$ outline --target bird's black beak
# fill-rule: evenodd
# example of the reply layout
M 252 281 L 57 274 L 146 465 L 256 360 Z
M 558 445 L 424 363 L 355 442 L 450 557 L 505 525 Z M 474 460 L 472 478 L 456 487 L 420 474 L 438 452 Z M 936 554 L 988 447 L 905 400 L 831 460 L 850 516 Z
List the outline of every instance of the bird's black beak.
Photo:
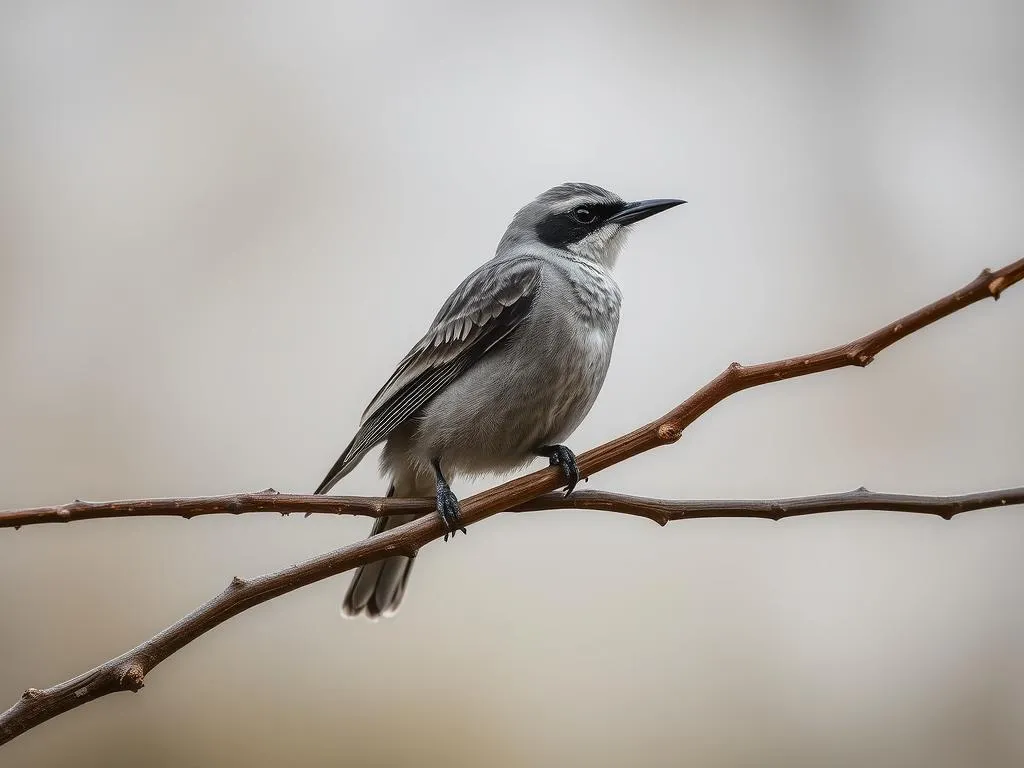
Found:
M 624 209 L 607 219 L 605 223 L 616 223 L 622 225 L 632 224 L 686 202 L 678 199 L 653 199 L 628 203 Z

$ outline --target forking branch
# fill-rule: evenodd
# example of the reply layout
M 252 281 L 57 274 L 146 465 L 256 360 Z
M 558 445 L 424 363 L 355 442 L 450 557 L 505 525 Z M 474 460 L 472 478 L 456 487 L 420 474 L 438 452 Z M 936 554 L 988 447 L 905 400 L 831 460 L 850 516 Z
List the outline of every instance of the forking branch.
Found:
M 394 554 L 409 555 L 446 532 L 437 515 L 427 515 L 405 525 L 273 573 L 247 580 L 235 577 L 220 594 L 147 641 L 84 674 L 44 690 L 30 688 L 0 718 L 0 745 L 49 719 L 102 696 L 119 691 L 139 691 L 147 674 L 163 660 L 216 626 L 247 609 L 304 586 Z M 993 272 L 986 270 L 964 287 L 868 335 L 847 344 L 802 356 L 749 366 L 732 363 L 722 373 L 661 418 L 577 457 L 582 476 L 588 476 L 653 448 L 676 442 L 685 428 L 719 402 L 740 391 L 760 385 L 849 366 L 864 367 L 882 350 L 916 331 L 984 298 L 995 297 L 1024 277 L 1024 258 Z M 1022 503 L 1022 489 L 946 498 L 895 496 L 862 491 L 803 499 L 749 502 L 671 502 L 582 491 L 577 498 L 564 499 L 551 494 L 563 482 L 560 471 L 550 467 L 509 481 L 463 501 L 462 521 L 467 526 L 503 511 L 573 507 L 611 509 L 663 521 L 715 514 L 707 505 L 721 504 L 718 514 L 774 518 L 846 508 L 878 508 L 935 513 L 947 517 L 967 509 Z M 251 511 L 320 511 L 378 515 L 410 510 L 409 505 L 421 505 L 425 511 L 434 507 L 420 500 L 347 499 L 340 497 L 300 497 L 268 493 L 190 500 L 156 500 L 102 504 L 79 502 L 71 505 L 0 513 L 6 527 L 46 522 L 145 514 L 192 514 Z M 687 514 L 685 504 L 704 505 Z

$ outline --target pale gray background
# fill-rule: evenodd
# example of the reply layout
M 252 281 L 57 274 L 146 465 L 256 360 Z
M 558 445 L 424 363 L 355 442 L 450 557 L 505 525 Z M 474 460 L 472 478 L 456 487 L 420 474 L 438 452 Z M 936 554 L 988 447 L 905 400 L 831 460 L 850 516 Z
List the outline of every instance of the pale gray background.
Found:
M 349 439 L 364 405 L 463 275 L 489 255 L 516 207 L 562 180 L 590 180 L 630 197 L 682 196 L 691 203 L 640 226 L 617 269 L 626 298 L 613 366 L 595 410 L 570 442 L 581 451 L 661 414 L 732 361 L 756 362 L 847 341 L 1021 255 L 1024 247 L 1024 13 L 1019 2 L 432 4 L 3 2 L 0 21 L 0 508 L 92 499 L 313 488 Z M 50 722 L 1 750 L 3 766 L 415 765 L 1004 766 L 1024 761 L 1024 515 L 997 509 L 944 520 L 884 513 L 851 513 L 781 522 L 715 519 L 666 527 L 607 513 L 560 512 L 489 520 L 453 543 L 426 548 L 398 619 L 376 625 L 339 619 L 342 576 L 236 618 L 156 669 L 142 694 L 113 696 Z M 1018 288 L 911 338 L 866 370 L 832 373 L 738 395 L 697 423 L 680 443 L 595 476 L 589 486 L 674 497 L 777 496 L 867 487 L 902 492 L 962 492 L 1024 483 L 1024 291 Z M 270 571 L 364 536 L 366 519 L 254 517 L 93 522 L 0 532 L 0 705 L 77 673 L 148 637 L 239 576 Z M 383 492 L 371 458 L 337 489 L 347 494 Z

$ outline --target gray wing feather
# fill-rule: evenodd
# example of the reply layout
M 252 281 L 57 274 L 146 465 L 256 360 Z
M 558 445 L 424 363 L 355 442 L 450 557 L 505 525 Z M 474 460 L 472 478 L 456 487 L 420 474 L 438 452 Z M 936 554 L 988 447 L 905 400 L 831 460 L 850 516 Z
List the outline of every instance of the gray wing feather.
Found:
M 367 451 L 387 438 L 392 431 L 429 402 L 435 395 L 509 336 L 528 315 L 541 280 L 540 262 L 534 257 L 521 257 L 516 259 L 488 262 L 473 272 L 448 299 L 435 317 L 430 329 L 405 357 L 365 410 L 358 432 L 315 493 L 324 493 L 353 468 Z

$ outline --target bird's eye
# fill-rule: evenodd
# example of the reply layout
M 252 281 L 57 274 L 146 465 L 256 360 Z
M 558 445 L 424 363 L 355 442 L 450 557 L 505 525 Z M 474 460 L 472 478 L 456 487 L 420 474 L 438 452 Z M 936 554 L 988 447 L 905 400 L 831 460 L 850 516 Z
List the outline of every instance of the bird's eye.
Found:
M 597 216 L 591 209 L 582 206 L 572 210 L 572 217 L 578 222 L 582 224 L 591 224 L 596 220 Z

